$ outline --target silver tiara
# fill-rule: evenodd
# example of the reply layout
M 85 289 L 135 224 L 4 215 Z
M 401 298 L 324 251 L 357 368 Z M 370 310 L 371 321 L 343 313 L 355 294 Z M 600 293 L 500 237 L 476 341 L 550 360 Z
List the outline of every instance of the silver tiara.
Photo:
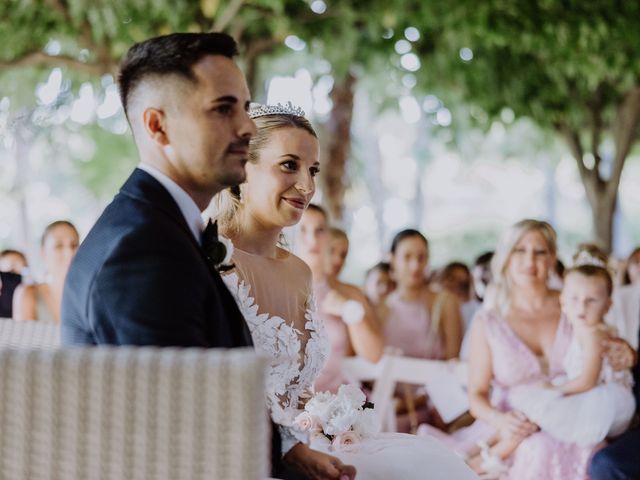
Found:
M 273 105 L 264 105 L 255 103 L 250 106 L 249 113 L 250 118 L 254 119 L 259 117 L 271 115 L 287 115 L 303 117 L 305 116 L 305 112 L 301 107 L 295 106 L 289 101 L 284 106 L 280 103 Z
M 576 267 L 583 266 L 587 265 L 596 267 L 607 268 L 606 264 L 603 260 L 592 255 L 588 251 L 582 250 L 584 251 L 579 252 L 575 260 L 574 265 Z

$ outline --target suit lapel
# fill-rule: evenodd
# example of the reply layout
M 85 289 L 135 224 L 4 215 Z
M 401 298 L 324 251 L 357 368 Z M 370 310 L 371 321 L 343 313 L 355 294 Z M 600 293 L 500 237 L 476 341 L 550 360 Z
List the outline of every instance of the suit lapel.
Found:
M 210 265 L 200 244 L 195 238 L 177 204 L 169 192 L 158 181 L 145 171 L 136 168 L 120 190 L 121 194 L 134 198 L 161 211 L 173 220 L 184 232 L 186 236 L 199 253 L 201 259 L 212 276 L 215 287 L 221 296 L 223 307 L 230 318 L 231 322 L 235 323 L 236 317 L 241 326 L 241 330 L 237 332 L 244 345 L 253 345 L 250 331 L 231 294 L 222 280 L 219 273 Z
M 201 251 L 200 245 L 189 228 L 184 217 L 177 204 L 169 192 L 154 178 L 149 174 L 143 170 L 136 168 L 120 190 L 121 194 L 132 197 L 161 211 L 174 221 L 185 233 L 193 244 Z

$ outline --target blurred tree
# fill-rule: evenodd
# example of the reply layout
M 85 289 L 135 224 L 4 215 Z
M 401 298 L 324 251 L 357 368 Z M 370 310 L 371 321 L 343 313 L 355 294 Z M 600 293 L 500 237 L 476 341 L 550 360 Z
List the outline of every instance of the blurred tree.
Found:
M 608 0 L 576 1 L 547 0 L 539 2 L 508 0 L 481 2 L 462 0 L 457 2 L 424 2 L 416 9 L 412 24 L 420 28 L 423 36 L 416 49 L 426 65 L 418 72 L 418 85 L 431 91 L 435 89 L 446 98 L 461 98 L 470 104 L 481 108 L 488 120 L 499 117 L 506 107 L 517 117 L 530 117 L 539 125 L 555 132 L 565 140 L 577 164 L 591 209 L 595 236 L 608 250 L 612 244 L 612 223 L 619 184 L 625 161 L 637 137 L 640 110 L 640 3 Z
M 470 106 L 471 116 L 479 123 L 488 123 L 508 110 L 516 118 L 527 117 L 565 139 L 575 159 L 592 209 L 595 236 L 610 249 L 613 213 L 624 163 L 635 140 L 640 119 L 640 3 L 620 0 L 546 0 L 534 3 L 521 0 L 495 0 L 480 3 L 470 0 L 454 2 L 407 0 L 355 0 L 348 2 L 319 0 L 11 0 L 1 0 L 0 7 L 0 77 L 3 96 L 9 67 L 64 66 L 78 73 L 81 79 L 115 73 L 118 60 L 131 44 L 155 35 L 179 31 L 227 31 L 239 41 L 247 77 L 256 97 L 260 97 L 261 81 L 268 76 L 270 61 L 288 51 L 303 49 L 331 63 L 333 108 L 326 122 L 322 184 L 327 205 L 337 220 L 341 219 L 347 182 L 345 165 L 351 154 L 351 127 L 354 93 L 363 76 L 380 78 L 379 90 L 372 90 L 374 107 L 382 110 L 408 91 L 436 92 L 451 108 L 462 100 Z M 12 109 L 21 105 L 12 99 Z

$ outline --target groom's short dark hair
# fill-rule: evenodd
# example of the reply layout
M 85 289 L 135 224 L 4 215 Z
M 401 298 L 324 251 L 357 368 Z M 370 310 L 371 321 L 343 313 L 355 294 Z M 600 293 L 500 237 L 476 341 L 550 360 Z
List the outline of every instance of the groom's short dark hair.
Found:
M 149 76 L 176 75 L 195 82 L 192 66 L 208 55 L 220 55 L 231 58 L 238 53 L 235 40 L 229 35 L 222 33 L 175 33 L 149 39 L 134 45 L 130 48 L 121 63 L 118 79 L 121 101 L 126 114 L 131 94 L 142 80 Z

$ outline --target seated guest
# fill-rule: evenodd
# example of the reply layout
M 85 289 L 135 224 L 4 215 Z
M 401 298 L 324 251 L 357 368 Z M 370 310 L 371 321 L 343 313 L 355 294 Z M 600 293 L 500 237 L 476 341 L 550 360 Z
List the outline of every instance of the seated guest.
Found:
M 490 443 L 492 439 L 503 440 L 517 438 L 520 443 L 514 453 L 507 459 L 506 469 L 499 478 L 525 480 L 544 480 L 586 479 L 589 459 L 595 450 L 594 445 L 584 445 L 560 440 L 514 408 L 509 397 L 516 388 L 538 382 L 549 382 L 563 372 L 563 362 L 569 351 L 572 335 L 571 325 L 561 311 L 559 292 L 548 287 L 548 277 L 556 262 L 556 233 L 548 223 L 535 220 L 523 220 L 514 225 L 503 237 L 492 262 L 493 280 L 485 300 L 485 307 L 475 319 L 471 337 L 468 387 L 471 412 L 478 420 L 464 432 L 456 432 L 459 449 L 469 452 L 476 441 L 483 439 Z M 488 450 L 483 461 L 478 457 L 477 469 L 489 470 L 497 466 Z M 614 369 L 616 361 L 608 352 L 606 356 Z
M 368 270 L 365 275 L 364 291 L 370 303 L 375 307 L 385 301 L 389 293 L 391 293 L 396 287 L 391 275 L 391 267 L 389 263 L 385 262 L 380 262 Z
M 471 273 L 468 267 L 463 262 L 451 262 L 443 268 L 439 275 L 439 282 L 443 289 L 455 296 L 459 301 L 463 325 L 463 340 L 461 348 L 460 357 L 466 360 L 466 356 L 468 345 L 468 335 L 473 317 L 482 304 L 475 297 L 473 293 L 473 289 Z
M 634 249 L 629 256 L 626 262 L 626 266 L 624 278 L 623 283 L 626 285 L 632 284 L 636 284 L 640 283 L 640 246 Z
M 562 441 L 596 448 L 605 438 L 618 436 L 627 430 L 635 411 L 635 401 L 631 392 L 633 381 L 629 371 L 615 372 L 606 357 L 603 358 L 604 339 L 611 339 L 612 331 L 604 322 L 604 317 L 611 305 L 611 295 L 613 291 L 613 280 L 607 268 L 607 255 L 600 252 L 583 249 L 574 256 L 574 265 L 566 272 L 561 298 L 562 312 L 571 325 L 572 332 L 570 344 L 562 362 L 563 375 L 553 379 L 553 384 L 532 384 L 513 389 L 508 399 L 515 410 L 525 415 L 543 431 Z M 490 450 L 501 458 L 506 458 L 516 449 L 520 442 L 518 438 L 504 438 Z
M 591 480 L 630 480 L 640 478 L 640 464 L 637 460 L 637 456 L 640 449 L 640 426 L 637 425 L 617 439 L 613 440 L 610 445 L 601 450 L 594 456 L 589 473 Z M 640 332 L 640 280 L 636 275 L 640 276 L 640 248 L 636 248 L 630 255 L 627 268 L 627 279 L 630 283 L 614 291 L 612 308 L 607 321 L 616 328 L 619 335 L 637 350 L 640 344 L 639 338 Z M 634 384 L 634 393 L 636 401 L 636 417 L 640 412 L 640 365 L 637 361 L 633 370 Z
M 428 240 L 417 230 L 408 229 L 398 233 L 392 241 L 391 252 L 391 270 L 397 287 L 378 308 L 379 316 L 382 322 L 385 342 L 385 346 L 392 347 L 406 356 L 434 360 L 445 360 L 459 357 L 462 338 L 462 324 L 460 307 L 456 297 L 446 291 L 436 292 L 431 289 L 425 278 L 429 256 Z M 437 425 L 441 428 L 446 427 L 438 414 L 428 403 L 428 398 L 421 388 L 404 384 L 399 384 L 396 391 L 397 430 L 403 432 L 416 432 L 418 424 L 426 422 Z
M 21 276 L 12 272 L 0 271 L 0 318 L 13 318 L 13 300 L 15 291 L 21 282 Z
M 592 460 L 589 472 L 590 480 L 634 480 L 640 478 L 640 462 L 637 460 L 640 449 L 640 425 L 637 425 L 625 433 L 620 437 L 614 440 L 606 447 L 595 454 Z M 640 407 L 640 364 L 637 362 L 633 370 L 634 386 L 634 393 L 636 404 L 636 418 L 640 412 L 639 405 Z M 638 335 L 636 335 L 636 345 L 638 342 Z
M 382 356 L 383 344 L 378 322 L 373 309 L 360 289 L 338 280 L 348 252 L 348 240 L 345 233 L 337 229 L 328 230 L 326 212 L 321 207 L 311 204 L 303 213 L 298 234 L 297 253 L 311 269 L 313 282 L 313 289 L 319 317 L 323 322 L 331 345 L 331 352 L 327 362 L 315 381 L 315 390 L 335 392 L 347 380 L 341 375 L 340 360 L 352 352 L 374 363 Z
M 491 261 L 494 253 L 490 251 L 482 254 L 475 259 L 474 264 L 471 271 L 472 273 L 474 288 L 477 299 L 481 302 L 483 301 L 486 289 L 491 281 Z
M 335 227 L 331 227 L 328 229 L 329 239 L 325 260 L 326 265 L 325 268 L 327 275 L 337 278 L 343 270 L 349 250 L 349 240 L 345 231 Z
M 23 253 L 17 250 L 7 249 L 0 252 L 0 272 L 11 272 L 22 276 L 28 265 L 26 257 Z
M 46 227 L 41 240 L 41 251 L 45 269 L 45 282 L 32 285 L 22 285 L 15 291 L 13 306 L 15 320 L 36 320 L 59 323 L 63 289 L 65 280 L 69 267 L 79 245 L 79 235 L 74 225 L 67 221 L 56 221 Z
M 385 344 L 402 350 L 404 355 L 421 358 L 444 360 L 458 357 L 462 339 L 462 322 L 459 304 L 455 297 L 447 292 L 436 293 L 430 289 L 425 280 L 429 254 L 427 239 L 417 230 L 404 230 L 396 235 L 391 246 L 391 268 L 397 287 L 387 298 L 385 303 L 380 308 L 380 315 L 384 328 Z

